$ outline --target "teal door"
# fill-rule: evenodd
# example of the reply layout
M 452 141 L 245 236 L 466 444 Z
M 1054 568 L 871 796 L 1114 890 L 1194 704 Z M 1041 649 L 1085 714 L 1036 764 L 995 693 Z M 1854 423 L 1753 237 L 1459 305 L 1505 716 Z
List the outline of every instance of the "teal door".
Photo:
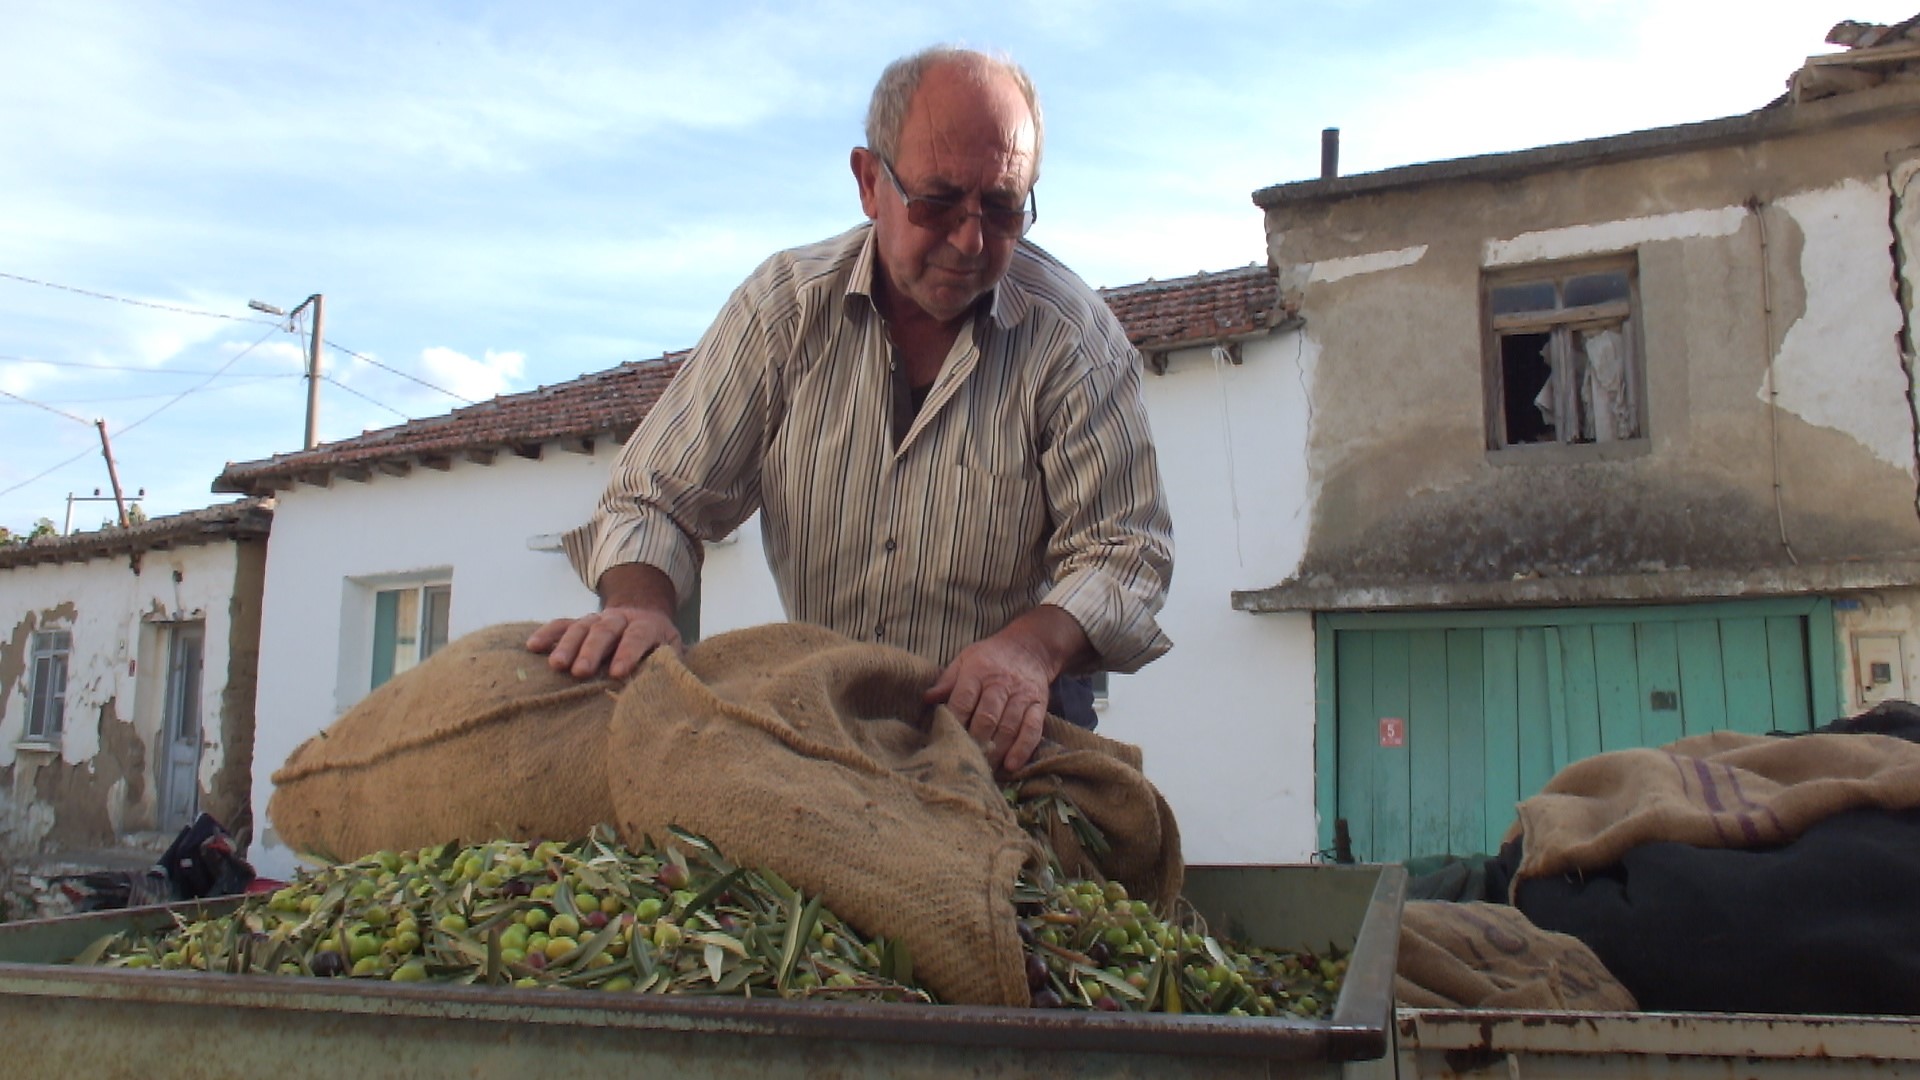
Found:
M 1688 735 L 1725 729 L 1756 733 L 1806 730 L 1841 714 L 1830 601 L 1795 599 L 1674 607 L 1321 616 L 1317 622 L 1319 723 L 1316 740 L 1316 780 L 1322 848 L 1334 847 L 1334 820 L 1345 820 L 1352 852 L 1359 861 L 1399 861 L 1423 855 L 1492 853 L 1514 820 L 1514 807 L 1570 762 L 1605 751 L 1664 744 Z

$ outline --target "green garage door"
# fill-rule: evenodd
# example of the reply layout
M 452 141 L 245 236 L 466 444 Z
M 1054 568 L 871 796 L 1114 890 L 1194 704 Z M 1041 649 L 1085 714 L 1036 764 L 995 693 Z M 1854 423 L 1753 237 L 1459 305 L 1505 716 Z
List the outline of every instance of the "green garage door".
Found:
M 1321 616 L 1317 623 L 1319 721 L 1316 770 L 1322 847 L 1333 846 L 1335 819 L 1345 819 L 1353 854 L 1361 861 L 1400 861 L 1420 855 L 1493 853 L 1514 818 L 1514 807 L 1569 762 L 1604 751 L 1664 744 L 1688 735 L 1724 729 L 1756 733 L 1805 730 L 1841 714 L 1830 601 L 1797 599 L 1677 607 Z

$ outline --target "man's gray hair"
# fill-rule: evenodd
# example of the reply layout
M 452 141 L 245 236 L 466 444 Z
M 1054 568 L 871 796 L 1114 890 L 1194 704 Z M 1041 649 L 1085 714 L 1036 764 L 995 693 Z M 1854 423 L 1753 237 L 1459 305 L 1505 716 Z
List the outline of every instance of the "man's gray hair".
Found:
M 975 80 L 983 82 L 992 74 L 1003 73 L 1012 79 L 1021 91 L 1033 120 L 1035 135 L 1033 179 L 1037 183 L 1044 140 L 1044 125 L 1036 91 L 1028 74 L 1008 56 L 989 54 L 960 46 L 937 45 L 894 61 L 883 72 L 873 92 L 866 120 L 867 146 L 890 163 L 896 160 L 900 135 L 911 101 L 925 73 L 933 67 L 952 62 Z

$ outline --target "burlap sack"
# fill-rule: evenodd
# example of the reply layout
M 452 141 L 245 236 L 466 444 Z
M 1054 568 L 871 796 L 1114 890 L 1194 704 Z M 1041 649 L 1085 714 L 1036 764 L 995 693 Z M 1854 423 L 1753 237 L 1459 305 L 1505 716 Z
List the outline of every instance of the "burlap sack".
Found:
M 1394 994 L 1399 1005 L 1416 1008 L 1471 1008 L 1533 1010 L 1631 1011 L 1638 1009 L 1634 996 L 1604 966 L 1590 948 L 1576 938 L 1539 929 L 1515 908 L 1497 904 L 1412 901 L 1404 905 Z
M 783 623 L 725 634 L 694 645 L 683 661 L 667 653 L 652 656 L 617 699 L 608 755 L 616 820 L 623 838 L 665 837 L 670 824 L 706 836 L 737 863 L 769 867 L 860 929 L 900 940 L 910 949 L 917 979 L 948 1003 L 1026 1005 L 1030 1000 L 1011 893 L 1020 869 L 1037 851 L 1015 818 L 977 745 L 946 708 L 924 709 L 920 696 L 939 672 L 932 664 L 899 649 L 854 643 L 825 629 Z
M 370 695 L 319 736 L 301 745 L 275 775 L 269 814 L 282 843 L 336 859 L 439 842 L 578 837 L 611 820 L 627 843 L 666 839 L 669 824 L 706 836 L 735 862 L 772 869 L 865 932 L 897 938 L 912 951 L 919 980 L 949 1003 L 1026 1004 L 1029 998 L 1010 894 L 1020 869 L 1038 850 L 1020 828 L 979 748 L 946 708 L 925 709 L 920 698 L 939 670 L 913 655 L 800 624 L 775 624 L 711 638 L 680 656 L 657 653 L 624 688 L 603 680 L 578 683 L 523 647 L 535 623 L 498 625 L 463 637 Z M 1139 750 L 1050 721 L 1052 756 L 1022 772 L 1026 782 L 1058 784 L 1106 834 L 1112 851 L 1091 861 L 1089 874 L 1121 880 L 1134 895 L 1161 903 L 1178 894 L 1182 879 L 1178 834 L 1170 808 L 1139 772 Z
M 1049 821 L 1048 840 L 1069 877 L 1108 878 L 1123 883 L 1130 896 L 1166 909 L 1180 895 L 1184 880 L 1184 866 L 1177 824 L 1169 804 L 1143 774 L 1142 753 L 1137 746 L 1120 743 L 1050 716 L 1046 717 L 1043 745 L 1029 764 L 1011 775 L 1023 799 L 1042 793 L 1064 795 L 1100 830 L 1109 849 L 1104 854 L 1084 850 L 1074 829 L 1056 817 Z
M 1523 856 L 1514 881 L 1613 865 L 1630 849 L 1647 842 L 1669 841 L 1710 848 L 1758 848 L 1787 843 L 1810 825 L 1840 811 L 1865 806 L 1894 810 L 1920 806 L 1920 744 L 1875 734 L 1812 734 L 1783 739 L 1722 731 L 1686 738 L 1659 749 L 1635 749 L 1605 753 L 1574 762 L 1555 775 L 1539 794 L 1521 803 L 1507 839 L 1522 838 Z
M 604 680 L 582 682 L 550 670 L 544 657 L 527 652 L 525 642 L 537 623 L 495 625 L 455 640 L 426 661 L 375 690 L 319 735 L 300 745 L 272 778 L 275 788 L 267 809 L 276 835 L 295 850 L 337 859 L 440 842 L 580 837 L 611 817 L 604 756 L 615 685 Z

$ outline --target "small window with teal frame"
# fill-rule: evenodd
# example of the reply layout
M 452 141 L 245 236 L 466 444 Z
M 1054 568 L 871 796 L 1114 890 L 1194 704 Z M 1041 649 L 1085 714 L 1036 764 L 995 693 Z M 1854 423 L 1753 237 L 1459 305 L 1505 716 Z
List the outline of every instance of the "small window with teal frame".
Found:
M 451 583 L 439 582 L 383 589 L 375 592 L 371 688 L 377 688 L 395 676 L 423 662 L 447 643 L 451 601 Z

